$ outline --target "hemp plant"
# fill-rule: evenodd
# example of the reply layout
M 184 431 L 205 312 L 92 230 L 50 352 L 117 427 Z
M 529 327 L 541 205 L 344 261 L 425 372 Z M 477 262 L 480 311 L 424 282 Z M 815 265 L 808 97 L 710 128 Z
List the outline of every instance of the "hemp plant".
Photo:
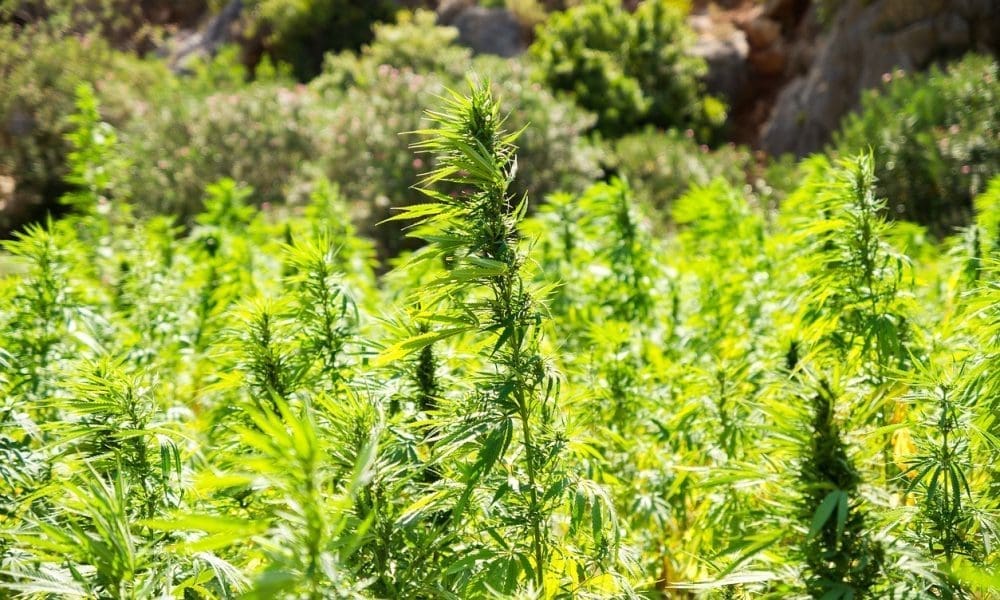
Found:
M 541 302 L 551 287 L 532 284 L 518 226 L 527 211 L 527 197 L 515 198 L 507 191 L 516 173 L 515 140 L 518 134 L 505 133 L 499 107 L 487 84 L 473 85 L 468 98 L 453 92 L 442 111 L 428 113 L 436 127 L 416 133 L 426 137 L 414 147 L 434 154 L 436 169 L 425 176 L 420 189 L 435 202 L 406 207 L 396 219 L 418 220 L 412 234 L 430 245 L 414 259 L 441 261 L 445 270 L 414 303 L 414 318 L 438 327 L 394 345 L 380 356 L 383 363 L 429 347 L 433 343 L 464 335 L 478 337 L 483 367 L 474 377 L 475 385 L 452 423 L 445 425 L 435 449 L 458 465 L 461 486 L 451 512 L 451 525 L 458 528 L 468 517 L 482 519 L 487 536 L 483 550 L 491 555 L 475 587 L 509 594 L 520 588 L 543 596 L 553 591 L 553 516 L 568 497 L 576 497 L 572 531 L 582 519 L 586 504 L 594 504 L 586 516 L 602 531 L 607 508 L 601 506 L 600 497 L 584 485 L 573 485 L 559 460 L 567 441 L 559 430 L 555 412 L 559 381 L 541 347 L 546 311 Z M 441 183 L 459 190 L 450 194 L 435 189 Z

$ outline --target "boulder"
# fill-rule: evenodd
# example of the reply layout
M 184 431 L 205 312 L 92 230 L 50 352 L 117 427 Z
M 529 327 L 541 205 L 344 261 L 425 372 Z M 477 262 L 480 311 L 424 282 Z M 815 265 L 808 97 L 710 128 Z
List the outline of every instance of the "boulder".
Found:
M 743 31 L 732 27 L 722 28 L 715 26 L 707 16 L 692 16 L 688 22 L 698 35 L 691 49 L 691 53 L 704 59 L 708 67 L 708 72 L 705 78 L 708 93 L 724 97 L 729 104 L 735 104 L 746 91 L 746 87 L 749 80 L 749 69 L 747 61 L 749 53 L 749 44 Z
M 512 57 L 523 53 L 528 45 L 528 37 L 521 24 L 509 10 L 498 8 L 487 8 L 461 1 L 454 2 L 442 2 L 438 12 L 438 24 L 455 27 L 459 31 L 458 42 L 478 54 L 492 54 L 504 57 Z

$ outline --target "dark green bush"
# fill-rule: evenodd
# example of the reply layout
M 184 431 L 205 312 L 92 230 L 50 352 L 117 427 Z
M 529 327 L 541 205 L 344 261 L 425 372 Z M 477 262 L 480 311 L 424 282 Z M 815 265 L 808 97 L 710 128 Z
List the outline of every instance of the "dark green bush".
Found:
M 372 24 L 378 21 L 391 20 L 397 7 L 392 0 L 368 0 L 361 2 L 354 0 L 254 0 L 253 5 L 257 27 L 264 29 L 267 33 L 266 45 L 270 54 L 276 59 L 291 64 L 297 76 L 304 80 L 309 79 L 321 70 L 324 52 L 358 48 L 373 39 Z
M 459 34 L 457 27 L 437 26 L 437 14 L 428 10 L 419 10 L 412 12 L 400 12 L 395 23 L 377 23 L 373 26 L 374 42 L 364 47 L 362 53 L 366 59 L 378 65 L 388 64 L 399 69 L 409 68 L 418 73 L 441 73 L 456 78 L 463 77 L 471 57 L 471 49 L 455 44 Z
M 570 93 L 581 106 L 598 114 L 598 129 L 607 135 L 620 135 L 646 124 L 664 127 L 694 127 L 704 139 L 724 118 L 724 107 L 717 99 L 701 96 L 702 90 L 699 79 L 705 72 L 705 62 L 685 52 L 694 34 L 685 26 L 683 13 L 671 0 L 650 0 L 641 4 L 633 14 L 628 13 L 617 0 L 601 0 L 581 4 L 564 12 L 554 14 L 537 32 L 537 38 L 531 49 L 531 55 L 539 65 L 541 78 L 554 90 Z
M 984 190 L 989 179 L 1000 171 L 1000 82 L 997 62 L 989 57 L 971 55 L 943 70 L 934 67 L 926 74 L 892 74 L 883 91 L 867 93 L 860 111 L 847 117 L 833 144 L 842 155 L 872 147 L 875 157 L 878 193 L 888 199 L 890 214 L 926 224 L 939 235 L 949 233 L 956 226 L 967 222 L 971 213 L 972 198 Z

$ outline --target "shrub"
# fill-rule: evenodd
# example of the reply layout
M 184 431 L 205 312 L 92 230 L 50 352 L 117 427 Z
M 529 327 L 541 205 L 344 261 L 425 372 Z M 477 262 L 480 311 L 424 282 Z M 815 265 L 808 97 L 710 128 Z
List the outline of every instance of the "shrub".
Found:
M 221 177 L 230 177 L 255 189 L 257 202 L 280 202 L 284 200 L 284 188 L 301 165 L 316 156 L 317 148 L 317 131 L 323 131 L 323 111 L 316 102 L 317 97 L 305 87 L 287 88 L 271 84 L 254 84 L 242 89 L 203 96 L 163 97 L 145 114 L 131 122 L 122 132 L 122 139 L 133 162 L 133 169 L 126 175 L 138 208 L 148 211 L 175 214 L 184 221 L 200 209 L 204 188 Z
M 428 10 L 418 10 L 413 12 L 399 12 L 396 24 L 377 23 L 373 26 L 374 42 L 362 49 L 362 56 L 376 64 L 387 64 L 400 69 L 408 67 L 417 73 L 443 73 L 456 78 L 463 77 L 471 56 L 471 50 L 455 43 L 459 34 L 457 28 L 436 25 L 437 14 Z
M 412 187 L 422 173 L 434 167 L 433 160 L 409 147 L 414 138 L 398 132 L 416 131 L 424 126 L 422 107 L 459 82 L 438 75 L 418 73 L 384 64 L 377 67 L 369 63 L 361 66 L 362 70 L 373 69 L 374 73 L 366 73 L 345 93 L 332 92 L 323 103 L 337 105 L 331 116 L 328 132 L 321 141 L 323 149 L 316 156 L 316 164 L 325 176 L 339 183 L 346 197 L 364 205 L 369 228 L 388 217 L 390 205 L 406 204 L 419 198 Z M 532 126 L 519 141 L 518 173 L 511 187 L 514 192 L 540 198 L 559 189 L 578 190 L 599 176 L 598 152 L 581 137 L 593 119 L 571 104 L 558 101 L 528 78 L 522 69 L 505 61 L 477 62 L 475 71 L 492 74 L 512 127 Z M 396 227 L 375 230 L 383 255 L 393 255 L 401 249 L 403 241 Z
M 328 55 L 325 72 L 307 86 L 288 87 L 279 80 L 242 84 L 243 72 L 226 56 L 195 68 L 194 78 L 184 80 L 184 86 L 159 91 L 120 132 L 123 151 L 132 159 L 132 170 L 119 174 L 119 186 L 127 184 L 139 211 L 173 214 L 185 222 L 200 208 L 206 186 L 225 176 L 254 188 L 256 203 L 285 201 L 289 189 L 305 189 L 314 175 L 329 178 L 358 209 L 368 233 L 375 233 L 382 257 L 396 254 L 403 247 L 398 228 L 374 229 L 374 225 L 389 216 L 389 204 L 406 204 L 417 196 L 411 188 L 432 162 L 409 147 L 414 138 L 399 132 L 415 131 L 423 127 L 423 110 L 449 87 L 457 87 L 468 70 L 491 74 L 514 126 L 533 125 L 521 139 L 519 172 L 512 189 L 539 198 L 560 188 L 580 189 L 599 175 L 597 151 L 580 137 L 594 119 L 570 103 L 556 100 L 515 63 L 496 59 L 472 59 L 470 52 L 453 44 L 455 29 L 434 26 L 432 12 L 419 11 L 401 14 L 400 24 L 376 26 L 375 40 L 358 54 Z
M 0 231 L 5 231 L 39 214 L 44 208 L 54 206 L 58 197 L 70 188 L 64 181 L 69 143 L 63 138 L 70 128 L 67 117 L 74 111 L 74 91 L 81 82 L 92 83 L 102 99 L 104 118 L 114 124 L 121 124 L 131 116 L 141 95 L 169 77 L 163 65 L 143 62 L 127 55 L 115 53 L 101 39 L 93 37 L 65 38 L 51 32 L 46 26 L 35 26 L 19 29 L 0 26 L 0 149 L 0 176 L 8 182 L 0 191 Z
M 278 60 L 290 63 L 298 77 L 304 80 L 309 79 L 321 71 L 324 52 L 356 49 L 372 39 L 372 24 L 378 21 L 390 20 L 393 16 L 395 3 L 390 0 L 370 0 L 362 3 L 349 0 L 254 0 L 256 26 L 268 32 L 267 45 L 269 53 Z
M 863 98 L 860 112 L 847 116 L 833 144 L 840 153 L 851 153 L 871 146 L 875 156 L 878 193 L 888 199 L 890 214 L 927 224 L 938 234 L 950 233 L 954 227 L 968 221 L 973 197 L 984 191 L 990 177 L 1000 172 L 1000 72 L 996 61 L 988 57 L 971 55 L 945 69 L 932 68 L 927 74 L 908 75 L 896 72 L 883 90 L 869 93 Z
M 409 148 L 413 137 L 399 134 L 422 129 L 422 107 L 434 97 L 445 92 L 445 83 L 438 77 L 417 74 L 408 69 L 399 70 L 388 65 L 379 65 L 372 78 L 356 85 L 343 94 L 330 97 L 329 103 L 337 103 L 329 125 L 330 136 L 317 156 L 317 165 L 323 174 L 340 185 L 345 197 L 363 205 L 368 229 L 388 217 L 390 204 L 406 204 L 417 200 L 418 194 L 410 188 L 418 181 L 419 174 L 430 168 L 429 161 Z M 403 246 L 397 229 L 394 233 L 378 234 L 383 255 L 397 253 Z
M 308 86 L 289 87 L 282 80 L 244 84 L 246 73 L 230 52 L 192 66 L 192 77 L 172 78 L 159 63 L 142 63 L 114 52 L 98 40 L 61 39 L 38 33 L 38 44 L 55 39 L 24 66 L 13 59 L 27 57 L 28 48 L 17 45 L 21 38 L 10 32 L 6 43 L 17 47 L 0 58 L 12 91 L 0 103 L 8 122 L 16 122 L 25 107 L 37 107 L 40 116 L 22 118 L 46 124 L 34 137 L 11 139 L 17 150 L 12 159 L 0 158 L 1 194 L 9 187 L 6 182 L 16 175 L 15 193 L 51 203 L 65 191 L 66 117 L 72 110 L 74 88 L 78 82 L 95 80 L 102 104 L 102 118 L 118 128 L 121 153 L 129 158 L 130 168 L 111 173 L 113 187 L 133 199 L 140 214 L 168 213 L 187 223 L 201 205 L 205 188 L 224 176 L 254 188 L 256 204 L 283 202 L 289 190 L 320 174 L 333 181 L 367 218 L 367 232 L 388 216 L 388 204 L 405 204 L 415 197 L 411 187 L 431 161 L 408 147 L 414 138 L 398 133 L 421 129 L 424 108 L 448 87 L 458 87 L 464 74 L 472 70 L 491 76 L 513 127 L 533 126 L 520 139 L 521 162 L 512 190 L 539 198 L 558 189 L 578 190 L 600 175 L 596 148 L 581 138 L 594 119 L 572 103 L 556 100 L 517 63 L 491 58 L 472 58 L 468 50 L 453 44 L 455 29 L 435 26 L 433 12 L 419 11 L 394 25 L 378 25 L 375 40 L 359 54 L 330 55 L 325 73 Z M 378 232 L 383 258 L 402 248 L 398 228 Z M 87 61 L 80 69 L 60 69 L 64 55 L 72 63 Z M 115 75 L 101 76 L 102 71 L 122 65 Z
M 698 99 L 702 89 L 698 81 L 705 71 L 705 62 L 686 53 L 692 35 L 685 25 L 683 13 L 670 0 L 652 0 L 642 3 L 634 14 L 628 14 L 616 0 L 602 0 L 581 4 L 564 12 L 554 14 L 537 32 L 537 38 L 531 49 L 531 55 L 538 63 L 542 80 L 555 90 L 569 93 L 581 106 L 598 114 L 598 129 L 607 135 L 620 135 L 647 123 L 666 128 L 676 126 L 701 128 L 705 125 L 718 125 L 725 116 L 721 104 L 715 99 Z
M 190 0 L 183 2 L 168 0 L 14 0 L 0 0 L 0 24 L 37 24 L 45 23 L 63 33 L 82 34 L 93 33 L 99 35 L 115 48 L 143 53 L 152 50 L 164 37 L 165 29 L 171 27 L 194 27 L 210 5 L 217 4 L 219 0 Z

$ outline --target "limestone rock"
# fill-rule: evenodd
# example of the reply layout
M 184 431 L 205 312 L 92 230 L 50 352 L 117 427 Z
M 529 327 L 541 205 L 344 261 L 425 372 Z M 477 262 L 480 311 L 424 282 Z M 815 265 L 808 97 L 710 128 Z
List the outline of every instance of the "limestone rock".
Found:
M 710 93 L 722 96 L 731 104 L 736 102 L 745 89 L 749 78 L 748 63 L 749 47 L 745 34 L 737 29 L 731 29 L 727 32 L 699 35 L 691 50 L 693 54 L 704 59 L 708 67 L 708 72 L 705 80 L 707 89 Z
M 880 85 L 883 75 L 898 68 L 908 71 L 920 71 L 939 61 L 957 57 L 968 51 L 995 52 L 1000 48 L 1000 2 L 991 0 L 846 0 L 837 12 L 826 33 L 817 43 L 814 60 L 803 75 L 791 81 L 780 93 L 761 134 L 761 146 L 775 155 L 788 152 L 801 156 L 822 149 L 847 113 L 857 107 L 863 90 Z
M 507 57 L 518 56 L 527 48 L 527 36 L 520 23 L 514 15 L 506 9 L 481 7 L 467 2 L 443 2 L 438 11 L 438 24 L 455 27 L 459 30 L 458 43 L 470 48 L 474 53 L 491 54 Z

